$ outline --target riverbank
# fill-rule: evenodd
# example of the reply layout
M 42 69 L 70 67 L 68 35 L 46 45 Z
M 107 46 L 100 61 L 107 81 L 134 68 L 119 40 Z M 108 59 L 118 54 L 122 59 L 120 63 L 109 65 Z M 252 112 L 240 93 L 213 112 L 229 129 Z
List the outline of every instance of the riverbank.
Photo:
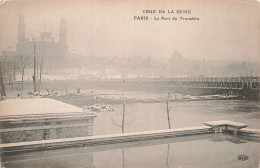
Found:
M 154 79 L 146 80 L 142 79 L 130 80 L 124 83 L 120 80 L 75 80 L 53 81 L 44 81 L 36 86 L 40 89 L 38 89 L 42 95 L 49 96 L 55 95 L 56 96 L 65 96 L 63 95 L 77 96 L 78 90 L 82 93 L 87 92 L 103 90 L 107 90 L 114 91 L 107 94 L 114 94 L 113 92 L 117 92 L 115 93 L 122 96 L 123 92 L 127 93 L 128 92 L 143 92 L 149 94 L 161 94 L 167 92 L 172 92 L 180 94 L 186 96 L 185 100 L 190 100 L 191 98 L 193 102 L 196 98 L 196 100 L 207 99 L 233 99 L 236 97 L 243 98 L 240 93 L 228 88 L 201 88 L 179 87 L 172 87 L 170 83 L 164 80 Z M 34 90 L 33 83 L 29 81 L 23 82 L 23 91 L 21 91 L 22 82 L 17 82 L 13 84 L 9 83 L 5 85 L 7 94 L 7 98 L 28 97 L 27 94 L 32 92 Z M 156 102 L 158 97 L 148 97 L 153 99 L 151 100 L 147 99 L 141 100 L 129 100 L 129 102 L 139 102 L 141 101 Z M 133 97 L 136 99 L 144 99 L 134 95 Z M 258 94 L 257 90 L 255 90 L 252 94 Z M 215 95 L 210 97 L 206 95 Z
M 128 104 L 143 103 L 161 103 L 165 102 L 165 95 L 159 94 L 158 93 L 157 97 L 149 97 L 145 96 L 141 97 L 136 96 L 138 97 L 129 96 L 125 95 L 123 100 L 123 95 L 109 95 L 104 96 L 100 95 L 85 95 L 65 96 L 67 95 L 61 96 L 51 96 L 53 99 L 62 101 L 66 103 L 72 104 L 77 106 L 80 107 L 88 105 L 103 104 L 122 104 L 124 99 Z M 229 96 L 225 95 L 217 95 L 197 96 L 192 96 L 178 95 L 178 97 L 172 98 L 168 101 L 173 102 L 181 102 L 200 101 L 204 101 L 225 100 L 243 100 L 244 98 L 238 96 L 232 95 Z

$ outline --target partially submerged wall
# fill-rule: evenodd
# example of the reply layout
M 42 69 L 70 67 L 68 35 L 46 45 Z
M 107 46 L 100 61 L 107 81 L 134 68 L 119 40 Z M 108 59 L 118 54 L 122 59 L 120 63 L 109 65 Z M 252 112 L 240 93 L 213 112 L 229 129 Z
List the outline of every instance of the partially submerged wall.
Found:
M 67 116 L 63 113 L 62 118 L 58 115 L 51 118 L 45 117 L 47 118 L 33 119 L 27 119 L 21 118 L 14 121 L 10 119 L 8 120 L 0 121 L 0 125 L 1 127 L 0 131 L 1 139 L 1 143 L 12 143 L 32 141 L 36 141 L 54 139 L 72 138 L 75 137 L 92 136 L 93 133 L 94 116 L 81 114 L 76 114 L 73 116 Z

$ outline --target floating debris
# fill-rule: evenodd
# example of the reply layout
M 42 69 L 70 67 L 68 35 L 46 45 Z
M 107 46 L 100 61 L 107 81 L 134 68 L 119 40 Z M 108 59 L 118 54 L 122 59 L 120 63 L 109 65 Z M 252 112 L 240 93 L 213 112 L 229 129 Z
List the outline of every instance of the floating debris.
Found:
M 82 107 L 83 111 L 100 112 L 111 111 L 114 111 L 114 107 L 113 107 L 110 105 L 100 105 L 96 104 L 94 105 L 88 106 L 84 106 Z

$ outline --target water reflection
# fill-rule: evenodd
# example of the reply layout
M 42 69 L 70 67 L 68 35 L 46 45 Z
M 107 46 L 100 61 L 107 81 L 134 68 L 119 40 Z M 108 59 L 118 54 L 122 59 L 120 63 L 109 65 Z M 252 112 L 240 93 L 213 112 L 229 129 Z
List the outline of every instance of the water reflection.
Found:
M 121 150 L 122 156 L 122 168 L 125 168 L 125 156 L 124 149 Z
M 170 148 L 170 144 L 167 145 L 167 149 L 166 162 L 166 167 L 169 168 L 169 156 Z
M 260 128 L 260 107 L 257 102 L 252 102 L 245 100 L 219 100 L 215 101 L 208 101 L 186 102 L 174 102 L 172 111 L 173 117 L 171 117 L 172 128 L 193 127 L 202 125 L 202 123 L 206 121 L 219 120 L 227 120 L 245 123 L 249 125 L 250 128 Z M 163 112 L 163 103 L 141 103 L 139 104 L 128 104 L 127 109 L 129 111 L 131 111 L 131 123 L 125 128 L 125 132 L 133 132 L 166 129 L 168 128 L 166 115 L 164 110 Z M 107 114 L 108 113 L 99 113 L 97 118 L 95 118 L 94 129 L 94 135 L 111 134 L 119 133 L 122 131 L 115 126 L 110 120 L 111 120 Z M 115 111 L 121 112 L 123 107 L 115 105 Z M 242 105 L 243 107 L 243 112 L 238 111 Z
M 23 153 L 14 152 L 10 153 L 3 151 L 1 157 L 2 162 L 6 168 L 12 168 L 16 167 L 23 168 L 29 168 L 42 167 L 55 168 L 59 167 L 64 168 L 69 168 L 73 167 L 78 168 L 88 168 L 117 167 L 121 168 L 134 167 L 203 167 L 235 167 L 255 167 L 259 158 L 259 142 L 250 142 L 235 136 L 216 134 L 207 134 L 207 135 L 179 137 L 163 139 L 144 141 L 95 146 L 60 149 L 44 151 L 39 151 Z M 249 159 L 243 162 L 237 160 L 237 156 L 242 154 L 248 155 Z

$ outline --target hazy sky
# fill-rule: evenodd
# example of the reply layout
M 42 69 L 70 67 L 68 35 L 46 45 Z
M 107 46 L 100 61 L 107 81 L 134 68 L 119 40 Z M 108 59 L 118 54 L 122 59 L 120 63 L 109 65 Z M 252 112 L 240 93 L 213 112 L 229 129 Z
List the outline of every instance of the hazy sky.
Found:
M 26 28 L 26 38 L 31 39 L 38 36 L 39 32 L 44 31 L 50 31 L 57 42 L 58 38 L 60 19 L 65 17 L 68 30 L 68 42 L 69 50 L 84 55 L 125 56 L 146 56 L 150 55 L 157 59 L 170 57 L 176 49 L 187 59 L 226 60 L 234 59 L 243 60 L 260 61 L 260 2 L 255 0 L 178 0 L 112 0 L 108 1 L 104 0 L 59 0 L 37 0 L 17 0 L 15 1 L 6 1 L 0 8 L 0 51 L 10 47 L 14 49 L 17 41 L 17 27 L 19 14 L 23 14 L 25 18 Z M 200 19 L 199 21 L 176 21 L 134 20 L 134 16 L 148 16 L 152 19 L 154 16 L 177 17 L 196 17 Z M 191 14 L 182 15 L 172 14 L 144 14 L 142 10 L 191 10 Z

